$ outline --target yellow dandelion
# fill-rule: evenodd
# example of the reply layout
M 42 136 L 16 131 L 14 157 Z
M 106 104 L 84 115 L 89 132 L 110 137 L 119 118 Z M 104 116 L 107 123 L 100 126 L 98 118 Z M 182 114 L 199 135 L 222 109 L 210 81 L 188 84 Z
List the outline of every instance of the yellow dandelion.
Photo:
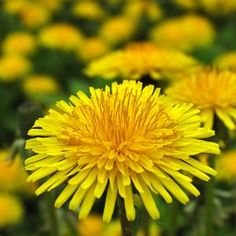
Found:
M 91 38 L 86 38 L 83 43 L 83 44 L 78 47 L 78 53 L 80 57 L 83 61 L 90 61 L 95 59 L 106 54 L 109 50 L 109 45 L 102 39 L 98 37 L 89 37 Z
M 77 227 L 78 225 L 78 231 L 80 236 L 103 236 L 104 224 L 102 220 L 101 216 L 97 215 L 91 215 L 85 219 L 79 221 Z
M 215 63 L 217 66 L 223 69 L 228 69 L 236 71 L 236 51 L 232 51 L 221 55 L 217 58 L 216 57 Z
M 208 12 L 212 14 L 219 15 L 228 15 L 228 14 L 236 12 L 236 0 L 200 0 L 199 4 Z
M 236 179 L 236 150 L 232 150 L 224 153 L 218 158 L 217 157 L 216 168 L 218 172 L 217 178 L 224 180 L 231 180 Z
M 63 0 L 36 0 L 35 2 L 43 7 L 43 8 L 52 12 L 57 10 L 61 7 L 62 1 Z
M 7 81 L 12 81 L 23 76 L 28 73 L 31 67 L 30 63 L 25 57 L 18 55 L 2 55 L 4 56 L 0 57 L 0 80 Z
M 173 104 L 165 97 L 159 95 L 160 89 L 155 90 L 153 84 L 142 88 L 142 83 L 134 81 L 125 81 L 121 84 L 113 83 L 111 87 L 106 86 L 105 90 L 90 88 L 91 97 L 87 97 L 83 92 L 79 91 L 76 96 L 70 96 L 70 103 L 58 102 L 56 108 L 50 110 L 48 115 L 37 120 L 32 129 L 28 132 L 28 136 L 36 136 L 26 141 L 26 148 L 31 150 L 36 154 L 26 160 L 26 169 L 33 172 L 29 177 L 27 181 L 35 181 L 50 176 L 36 191 L 37 196 L 51 190 L 65 182 L 66 186 L 55 201 L 55 206 L 59 208 L 70 198 L 69 209 L 74 210 L 79 209 L 79 220 L 87 217 L 96 199 L 100 199 L 102 195 L 106 195 L 105 204 L 103 214 L 103 219 L 106 223 L 111 220 L 115 205 L 118 196 L 124 199 L 124 204 L 128 220 L 135 220 L 135 211 L 133 193 L 135 188 L 151 217 L 155 219 L 159 218 L 159 212 L 153 196 L 154 193 L 160 194 L 168 203 L 172 202 L 172 195 L 185 205 L 190 200 L 184 189 L 197 197 L 200 193 L 193 185 L 191 176 L 195 176 L 205 181 L 210 180 L 207 174 L 215 175 L 215 171 L 209 167 L 202 164 L 191 156 L 202 152 L 211 153 L 219 153 L 218 144 L 200 139 L 212 136 L 215 132 L 200 127 L 200 117 L 197 115 L 199 111 L 186 104 Z
M 198 8 L 199 4 L 199 1 L 197 0 L 173 0 L 174 2 L 175 3 L 179 6 L 183 7 L 183 8 L 191 10 L 194 9 Z
M 171 47 L 179 49 L 186 51 L 190 51 L 196 48 L 203 47 L 210 45 L 213 41 L 215 36 L 215 31 L 213 26 L 210 21 L 202 16 L 194 15 L 188 15 L 184 16 L 178 17 L 165 21 L 156 27 L 151 30 L 150 36 L 151 40 L 163 46 Z
M 39 40 L 42 45 L 46 47 L 55 49 L 72 50 L 76 49 L 82 43 L 83 39 L 82 35 L 79 30 L 72 25 L 71 25 L 64 23 L 58 23 L 47 27 L 42 30 L 39 36 Z
M 109 18 L 102 26 L 99 33 L 99 36 L 105 40 L 107 42 L 112 45 L 115 45 L 126 41 L 130 39 L 134 33 L 135 29 L 135 25 L 132 19 L 128 17 L 124 16 L 117 16 L 115 17 Z
M 37 75 L 32 75 L 28 77 L 25 80 L 24 79 L 22 84 L 24 92 L 29 95 L 36 94 L 54 94 L 58 92 L 59 90 L 59 86 L 56 80 L 52 77 L 47 75 L 39 74 Z
M 72 9 L 73 14 L 78 17 L 86 19 L 95 20 L 101 19 L 105 14 L 104 9 L 100 6 L 98 2 L 89 0 L 90 1 L 85 0 L 87 1 L 80 1 L 75 4 Z
M 39 4 L 33 2 L 27 1 L 25 1 L 23 5 L 21 5 L 16 13 L 24 24 L 28 27 L 31 28 L 35 28 L 40 26 L 44 24 L 49 20 L 50 16 L 50 14 L 48 10 L 43 7 Z
M 22 205 L 18 199 L 12 195 L 8 194 L 0 194 L 0 228 L 15 224 L 20 223 L 23 217 L 23 209 Z
M 189 77 L 184 78 L 181 80 L 177 81 L 167 90 L 167 94 L 174 99 L 180 102 L 184 102 L 191 103 L 197 108 L 201 111 L 201 115 L 202 121 L 206 127 L 211 128 L 213 127 L 214 119 L 214 113 L 224 123 L 227 128 L 231 130 L 236 128 L 236 74 L 229 71 L 220 71 L 213 69 L 204 69 Z
M 26 172 L 23 167 L 20 156 L 17 156 L 14 161 L 11 161 L 7 160 L 8 154 L 9 156 L 9 151 L 7 150 L 0 150 L 0 174 L 1 172 L 0 179 L 0 191 L 16 191 L 23 190 L 27 189 L 27 185 L 28 185 L 26 181 L 27 176 Z
M 198 64 L 195 60 L 189 56 L 186 55 L 181 52 L 171 49 L 161 48 L 149 43 L 134 43 L 129 45 L 122 50 L 118 50 L 109 54 L 90 63 L 85 71 L 90 76 L 100 76 L 106 79 L 113 79 L 119 77 L 130 79 L 139 79 L 143 76 L 148 75 L 154 79 L 158 79 L 164 75 L 184 72 L 192 69 Z
M 10 34 L 3 40 L 2 45 L 2 51 L 7 54 L 11 53 L 12 54 L 20 54 L 24 55 L 31 54 L 35 49 L 35 40 L 33 36 L 31 34 L 23 32 L 15 32 Z
M 160 7 L 156 2 L 152 1 L 149 1 L 137 0 L 135 1 L 128 1 L 124 8 L 124 15 L 126 15 L 128 17 L 134 18 L 134 20 L 137 20 L 142 19 L 143 15 L 147 16 L 149 20 L 155 21 L 161 18 L 162 16 L 162 12 Z

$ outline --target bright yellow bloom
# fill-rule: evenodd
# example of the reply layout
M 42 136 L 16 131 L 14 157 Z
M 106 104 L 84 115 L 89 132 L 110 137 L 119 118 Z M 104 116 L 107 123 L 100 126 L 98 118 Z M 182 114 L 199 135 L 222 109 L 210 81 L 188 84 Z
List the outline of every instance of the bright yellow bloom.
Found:
M 31 66 L 29 61 L 25 58 L 21 56 L 17 55 L 5 55 L 1 57 L 0 58 L 0 80 L 9 81 L 10 81 L 14 80 L 23 76 L 30 70 Z
M 173 18 L 166 21 L 154 28 L 151 32 L 150 36 L 152 40 L 160 45 L 165 46 L 171 47 L 179 49 L 186 51 L 190 51 L 196 48 L 200 47 L 204 47 L 209 45 L 213 42 L 215 35 L 215 31 L 213 26 L 208 19 L 201 16 L 195 15 L 188 15 L 180 17 Z
M 5 53 L 20 54 L 24 55 L 31 54 L 35 49 L 35 42 L 34 38 L 31 34 L 23 32 L 16 32 L 9 34 L 4 40 L 2 43 L 2 51 Z
M 37 4 L 41 5 L 44 9 L 51 11 L 55 11 L 59 9 L 61 5 L 62 1 L 63 0 L 34 0 Z
M 91 215 L 85 219 L 79 221 L 78 224 L 78 231 L 80 236 L 103 236 L 104 226 L 104 224 L 102 220 L 101 216 L 97 215 Z
M 208 69 L 200 71 L 191 77 L 187 77 L 175 82 L 167 91 L 167 94 L 171 97 L 180 102 L 193 103 L 195 107 L 201 111 L 202 122 L 204 123 L 206 127 L 211 128 L 213 127 L 213 122 L 214 114 L 216 114 L 220 120 L 224 123 L 227 128 L 232 130 L 236 128 L 236 74 L 228 71 L 221 71 L 215 70 Z
M 162 16 L 162 12 L 159 5 L 155 2 L 153 1 L 149 1 L 138 0 L 134 1 L 127 1 L 127 3 L 124 8 L 124 15 L 126 15 L 128 17 L 135 18 L 133 19 L 138 20 L 142 19 L 143 15 L 146 15 L 150 20 L 155 21 L 161 18 Z
M 41 31 L 39 38 L 40 43 L 44 46 L 47 47 L 55 49 L 73 50 L 77 48 L 82 42 L 83 41 L 82 36 L 79 30 L 72 25 L 71 25 L 64 23 L 58 23 L 47 27 Z
M 15 160 L 11 161 L 7 160 L 9 153 L 7 150 L 1 150 L 0 153 L 0 191 L 18 191 L 27 188 L 26 184 L 27 185 L 26 181 L 27 175 L 24 169 L 19 156 L 17 156 Z
M 36 154 L 25 161 L 26 169 L 34 172 L 29 176 L 28 181 L 36 181 L 46 176 L 50 176 L 36 191 L 37 195 L 55 188 L 63 183 L 67 184 L 56 200 L 55 206 L 60 207 L 70 198 L 69 208 L 74 211 L 79 207 L 79 218 L 83 219 L 87 217 L 96 199 L 100 199 L 105 192 L 106 197 L 103 215 L 103 221 L 110 222 L 118 195 L 123 199 L 128 220 L 135 220 L 135 210 L 133 196 L 133 187 L 135 187 L 146 209 L 152 218 L 157 219 L 159 215 L 152 193 L 159 193 L 168 203 L 172 202 L 172 195 L 185 205 L 190 200 L 183 188 L 197 197 L 200 193 L 192 183 L 192 179 L 187 173 L 206 181 L 210 180 L 207 174 L 215 175 L 215 171 L 209 167 L 202 164 L 191 156 L 202 152 L 211 153 L 219 153 L 219 149 L 216 143 L 200 140 L 213 135 L 215 131 L 200 128 L 200 117 L 197 115 L 199 111 L 186 104 L 181 105 L 172 103 L 165 97 L 159 95 L 160 89 L 155 90 L 153 84 L 142 88 L 142 83 L 134 81 L 125 81 L 121 84 L 113 83 L 111 87 L 106 86 L 105 90 L 90 88 L 91 97 L 87 97 L 83 92 L 79 91 L 76 96 L 70 96 L 70 104 L 63 101 L 57 103 L 57 108 L 49 110 L 49 115 L 37 120 L 28 135 L 37 136 L 26 141 L 26 149 L 31 149 Z
M 232 51 L 221 55 L 217 58 L 216 57 L 215 63 L 217 66 L 223 69 L 228 69 L 236 71 L 236 51 Z
M 176 4 L 184 8 L 189 9 L 194 9 L 198 8 L 198 6 L 199 0 L 173 0 Z
M 146 43 L 134 43 L 129 45 L 124 49 L 113 52 L 103 57 L 91 62 L 88 66 L 85 72 L 90 76 L 100 76 L 106 79 L 113 79 L 117 77 L 120 77 L 128 79 L 139 79 L 143 76 L 148 75 L 154 79 L 159 79 L 161 76 L 176 73 L 180 73 L 194 68 L 198 63 L 192 58 L 186 55 L 181 52 L 175 50 L 163 48 L 158 47 L 152 44 Z
M 98 3 L 99 2 L 88 0 L 90 1 L 85 0 L 87 1 L 80 1 L 76 3 L 73 7 L 72 12 L 73 10 L 74 15 L 85 19 L 95 20 L 102 19 L 100 18 L 104 17 L 105 13 L 103 9 Z
M 222 14 L 227 15 L 231 13 L 236 12 L 236 0 L 200 0 L 200 5 L 208 12 L 217 15 Z
M 92 37 L 84 40 L 83 44 L 79 46 L 78 51 L 79 56 L 80 56 L 83 61 L 90 61 L 95 59 L 103 55 L 109 51 L 109 46 L 105 41 L 98 37 Z
M 44 24 L 49 20 L 50 16 L 49 12 L 43 7 L 41 5 L 31 2 L 33 1 L 29 2 L 26 1 L 25 4 L 24 4 L 18 9 L 17 14 L 21 20 L 27 27 L 34 28 L 38 27 Z
M 218 172 L 218 173 L 217 177 L 220 179 L 227 180 L 231 180 L 236 179 L 236 151 L 234 150 L 232 150 L 225 153 L 221 153 L 223 154 L 218 158 L 217 157 L 216 168 Z
M 102 26 L 99 33 L 102 38 L 106 41 L 112 45 L 115 45 L 126 41 L 130 39 L 134 32 L 136 27 L 132 19 L 125 16 L 117 16 L 107 20 Z
M 20 223 L 23 217 L 23 210 L 22 205 L 17 198 L 12 195 L 6 194 L 0 194 L 0 228 L 3 227 Z
M 55 79 L 47 75 L 42 75 L 38 74 L 40 75 L 32 75 L 28 77 L 24 80 L 22 85 L 24 90 L 26 94 L 54 94 L 58 92 L 59 90 L 59 86 Z

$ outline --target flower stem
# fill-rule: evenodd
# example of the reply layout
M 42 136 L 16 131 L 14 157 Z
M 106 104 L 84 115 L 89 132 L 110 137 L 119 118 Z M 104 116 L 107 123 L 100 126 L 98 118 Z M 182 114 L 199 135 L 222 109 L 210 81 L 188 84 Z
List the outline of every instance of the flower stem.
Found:
M 59 229 L 58 218 L 56 212 L 56 210 L 54 206 L 54 201 L 53 192 L 49 192 L 46 199 L 47 203 L 48 213 L 48 217 L 50 225 L 50 235 L 53 236 L 57 236 L 61 235 L 59 233 Z
M 121 225 L 122 233 L 123 236 L 133 236 L 131 224 L 131 222 L 129 222 L 126 216 L 125 207 L 124 208 L 124 203 L 123 199 L 119 197 L 118 199 L 118 203 L 120 215 L 120 221 Z
M 214 214 L 214 201 L 213 203 L 214 198 L 215 180 L 216 179 L 212 177 L 206 186 L 205 211 L 205 235 L 209 236 L 213 236 L 214 234 L 214 220 L 213 222 Z M 209 161 L 209 166 L 213 168 L 215 167 L 215 160 L 214 156 L 210 156 Z
M 178 203 L 174 200 L 171 206 L 172 207 L 171 209 L 170 224 L 168 232 L 168 236 L 176 236 L 177 234 L 177 230 L 178 226 L 177 228 L 178 211 Z

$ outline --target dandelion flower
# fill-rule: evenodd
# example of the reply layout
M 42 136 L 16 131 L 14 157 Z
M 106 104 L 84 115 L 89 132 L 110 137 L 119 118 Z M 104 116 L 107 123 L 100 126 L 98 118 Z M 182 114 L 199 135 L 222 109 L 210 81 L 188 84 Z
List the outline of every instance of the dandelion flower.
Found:
M 189 10 L 196 9 L 198 8 L 198 2 L 200 1 L 196 0 L 173 0 L 173 2 L 179 6 Z
M 105 90 L 90 88 L 91 96 L 89 97 L 79 91 L 77 96 L 71 96 L 69 104 L 63 101 L 57 103 L 56 109 L 50 109 L 48 115 L 37 120 L 27 135 L 36 136 L 26 141 L 26 148 L 31 149 L 36 154 L 26 160 L 26 169 L 34 172 L 29 176 L 28 181 L 36 181 L 45 177 L 49 177 L 36 191 L 37 195 L 51 190 L 65 182 L 66 186 L 55 201 L 55 206 L 60 207 L 69 199 L 69 209 L 76 210 L 79 206 L 79 218 L 82 219 L 87 217 L 95 201 L 105 193 L 106 197 L 103 215 L 103 221 L 110 222 L 118 195 L 124 199 L 124 204 L 128 220 L 135 220 L 135 211 L 133 195 L 134 187 L 140 196 L 145 207 L 153 219 L 159 218 L 159 212 L 152 194 L 159 193 L 169 204 L 172 200 L 172 195 L 185 205 L 190 200 L 184 190 L 198 197 L 199 193 L 192 183 L 192 178 L 187 173 L 206 181 L 210 180 L 207 174 L 215 175 L 216 171 L 200 163 L 191 156 L 202 152 L 211 153 L 219 153 L 218 144 L 200 139 L 212 136 L 215 132 L 200 127 L 199 111 L 186 104 L 181 105 L 173 104 L 166 98 L 159 95 L 160 89 L 155 90 L 152 85 L 142 88 L 142 83 L 134 81 L 125 81 L 121 84 L 113 83 L 111 87 L 106 86 Z
M 18 191 L 23 189 L 27 191 L 28 187 L 27 181 L 26 183 L 27 174 L 21 162 L 20 156 L 17 156 L 14 161 L 11 161 L 7 160 L 8 154 L 9 156 L 9 151 L 7 150 L 0 150 L 0 174 L 1 172 L 0 179 L 0 191 L 5 191 L 9 192 Z
M 130 39 L 134 33 L 136 28 L 134 23 L 132 19 L 126 16 L 124 16 L 120 15 L 122 16 L 117 16 L 107 19 L 101 27 L 99 34 L 99 36 L 105 40 L 105 41 L 111 45 L 116 45 L 120 43 L 124 42 Z
M 97 3 L 99 2 L 88 0 L 90 1 L 82 1 L 78 2 L 73 6 L 72 11 L 75 16 L 86 19 L 93 20 L 98 20 L 104 17 L 105 13 L 103 8 Z
M 234 12 L 236 12 L 236 0 L 200 0 L 199 3 L 202 7 L 203 9 L 212 14 L 217 15 L 226 15 L 230 14 Z
M 216 167 L 218 173 L 217 177 L 220 179 L 225 180 L 231 180 L 236 179 L 236 150 L 231 150 L 224 153 L 223 152 L 219 158 L 217 158 Z
M 157 43 L 163 46 L 170 47 L 178 49 L 185 51 L 191 51 L 197 48 L 202 47 L 209 46 L 213 42 L 215 35 L 215 29 L 211 23 L 208 19 L 201 16 L 195 15 L 188 15 L 184 16 L 178 17 L 165 21 L 156 27 L 154 27 L 150 34 L 150 37 L 152 41 Z
M 23 76 L 28 73 L 31 67 L 30 62 L 24 57 L 19 55 L 11 54 L 7 54 L 9 55 L 4 55 L 1 57 L 0 58 L 0 80 L 7 81 L 12 81 Z
M 22 205 L 18 199 L 12 195 L 8 194 L 0 194 L 0 228 L 15 224 L 20 223 L 23 217 L 23 210 Z
M 71 25 L 64 23 L 58 23 L 47 27 L 42 30 L 39 36 L 39 40 L 42 45 L 46 47 L 54 49 L 73 50 L 77 48 L 82 42 L 83 38 L 81 34 L 78 29 Z
M 106 41 L 98 37 L 89 37 L 91 38 L 86 38 L 82 44 L 78 46 L 78 53 L 80 57 L 83 61 L 90 61 L 95 59 L 103 55 L 109 51 L 109 46 Z
M 90 216 L 83 220 L 79 221 L 77 226 L 78 230 L 80 236 L 95 236 L 103 235 L 104 228 L 104 224 L 100 215 L 90 215 Z
M 202 121 L 206 127 L 211 128 L 213 127 L 213 123 L 214 113 L 223 122 L 228 129 L 232 130 L 236 128 L 236 123 L 235 125 L 236 117 L 236 74 L 229 71 L 220 71 L 213 69 L 204 69 L 199 71 L 191 77 L 187 77 L 175 82 L 167 91 L 167 94 L 174 99 L 180 102 L 192 103 L 197 108 L 201 111 L 201 115 Z
M 56 80 L 50 76 L 41 74 L 32 75 L 28 77 L 24 80 L 23 81 L 22 85 L 25 92 L 25 93 L 30 95 L 35 94 L 54 94 L 58 92 L 59 90 L 59 86 Z
M 218 67 L 224 69 L 228 69 L 236 71 L 236 51 L 232 51 L 221 55 L 217 58 L 216 57 L 215 63 Z
M 143 76 L 148 75 L 154 79 L 159 79 L 162 75 L 176 73 L 180 73 L 193 68 L 198 64 L 193 58 L 186 55 L 181 52 L 171 49 L 161 48 L 149 43 L 134 43 L 129 45 L 122 50 L 118 50 L 109 54 L 90 63 L 85 71 L 90 76 L 100 76 L 106 79 L 113 79 L 117 77 L 120 77 L 128 79 L 139 79 Z
M 134 19 L 134 20 L 138 20 L 142 19 L 143 15 L 145 14 L 146 17 L 152 21 L 155 21 L 161 18 L 163 14 L 160 7 L 157 3 L 158 2 L 151 1 L 147 1 L 137 0 L 135 1 L 128 1 L 124 8 L 124 15 L 125 15 Z
M 31 54 L 35 49 L 35 41 L 33 36 L 27 33 L 23 32 L 15 32 L 11 34 L 10 34 L 6 37 L 2 43 L 2 50 L 5 54 L 9 53 L 14 54 L 19 54 L 24 55 Z

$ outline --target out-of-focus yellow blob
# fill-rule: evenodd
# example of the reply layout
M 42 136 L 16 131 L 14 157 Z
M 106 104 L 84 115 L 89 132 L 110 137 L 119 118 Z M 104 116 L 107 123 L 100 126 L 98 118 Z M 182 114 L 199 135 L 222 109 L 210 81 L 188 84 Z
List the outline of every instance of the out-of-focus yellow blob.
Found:
M 236 51 L 231 51 L 233 52 L 229 52 L 221 55 L 217 58 L 216 57 L 215 63 L 217 66 L 223 69 L 225 69 L 236 70 Z
M 30 34 L 25 32 L 16 32 L 9 34 L 4 40 L 2 43 L 2 51 L 5 53 L 20 54 L 24 55 L 31 54 L 35 49 L 35 41 L 34 37 Z
M 23 216 L 23 209 L 22 205 L 18 199 L 12 195 L 8 194 L 2 194 L 1 192 L 0 197 L 0 228 L 3 227 L 9 226 L 10 225 L 14 225 L 18 223 L 22 220 Z
M 165 21 L 161 24 L 153 28 L 150 34 L 150 38 L 155 42 L 163 46 L 166 46 L 183 50 L 184 51 L 191 51 L 197 48 L 209 46 L 213 42 L 215 35 L 215 31 L 213 26 L 210 21 L 206 18 L 202 16 L 194 15 L 186 15 L 179 17 L 173 18 Z

